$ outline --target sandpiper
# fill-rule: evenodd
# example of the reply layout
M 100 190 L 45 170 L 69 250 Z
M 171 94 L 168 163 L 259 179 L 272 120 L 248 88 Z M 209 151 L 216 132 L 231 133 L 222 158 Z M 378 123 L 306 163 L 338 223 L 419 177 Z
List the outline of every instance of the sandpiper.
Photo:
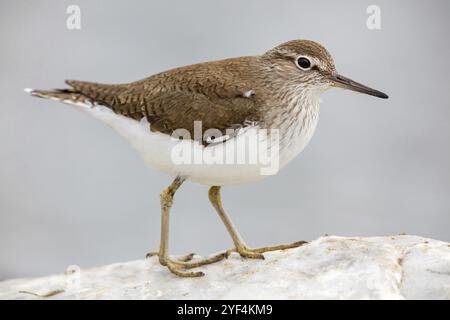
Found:
M 257 181 L 269 176 L 261 173 L 261 165 L 244 163 L 181 163 L 174 161 L 173 149 L 187 140 L 195 150 L 205 155 L 212 150 L 217 152 L 234 143 L 254 130 L 277 130 L 276 148 L 279 154 L 279 168 L 283 167 L 303 150 L 312 136 L 318 122 L 320 94 L 332 87 L 344 88 L 382 98 L 389 98 L 386 94 L 363 85 L 338 74 L 331 55 L 324 47 L 315 42 L 307 40 L 294 40 L 282 44 L 260 55 L 241 57 L 190 65 L 163 72 L 135 82 L 124 84 L 107 84 L 70 80 L 66 81 L 70 88 L 49 91 L 26 89 L 31 95 L 60 101 L 76 106 L 108 124 L 125 137 L 142 156 L 146 164 L 170 175 L 175 179 L 161 194 L 161 239 L 159 251 L 149 255 L 157 255 L 161 264 L 178 276 L 189 277 L 202 276 L 204 272 L 188 270 L 204 265 L 219 261 L 228 256 L 230 250 L 204 259 L 194 259 L 193 254 L 181 259 L 171 259 L 168 254 L 169 214 L 175 193 L 184 181 L 188 180 L 209 186 L 209 199 L 225 225 L 234 243 L 233 250 L 246 258 L 264 259 L 262 253 L 273 250 L 281 250 L 302 245 L 304 241 L 255 249 L 247 246 L 236 230 L 222 205 L 220 193 L 221 186 Z M 202 132 L 215 132 L 196 139 L 195 128 L 199 123 Z M 173 135 L 181 129 L 189 135 L 182 141 Z M 275 148 L 275 143 L 271 143 L 267 150 Z

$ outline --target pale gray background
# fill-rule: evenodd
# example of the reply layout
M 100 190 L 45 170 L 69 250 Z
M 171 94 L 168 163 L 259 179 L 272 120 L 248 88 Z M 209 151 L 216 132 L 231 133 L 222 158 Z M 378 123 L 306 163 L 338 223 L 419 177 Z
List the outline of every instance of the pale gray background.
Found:
M 21 89 L 25 87 L 46 88 L 62 87 L 65 78 L 110 82 L 129 82 L 172 67 L 209 60 L 260 53 L 282 42 L 297 38 L 313 39 L 325 45 L 334 56 L 338 70 L 343 74 L 387 92 L 391 98 L 387 101 L 359 94 L 337 90 L 326 92 L 316 135 L 304 152 L 278 175 L 260 183 L 225 189 L 223 194 L 226 207 L 248 243 L 254 246 L 316 238 L 324 234 L 365 236 L 398 234 L 403 232 L 450 241 L 450 102 L 449 78 L 450 74 L 449 1 L 374 1 L 382 9 L 382 31 L 371 31 L 366 28 L 366 8 L 372 1 L 175 1 L 15 1 L 2 1 L 0 16 L 0 279 L 63 272 L 68 265 L 75 264 L 85 267 L 142 258 L 147 251 L 159 247 L 159 193 L 170 182 L 169 178 L 146 167 L 125 140 L 105 125 L 66 105 L 28 97 Z M 171 253 L 181 254 L 193 251 L 206 254 L 232 246 L 224 228 L 208 202 L 206 187 L 187 183 L 178 194 L 172 217 Z M 70 4 L 79 4 L 82 10 L 82 30 L 67 31 L 65 9 Z

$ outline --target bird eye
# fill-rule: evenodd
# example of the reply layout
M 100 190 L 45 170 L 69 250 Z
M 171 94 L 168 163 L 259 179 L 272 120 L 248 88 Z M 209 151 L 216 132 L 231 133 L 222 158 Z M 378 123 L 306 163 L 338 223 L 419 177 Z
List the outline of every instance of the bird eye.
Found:
M 311 64 L 310 60 L 304 57 L 300 57 L 297 59 L 297 63 L 300 68 L 306 70 L 310 68 L 311 68 Z

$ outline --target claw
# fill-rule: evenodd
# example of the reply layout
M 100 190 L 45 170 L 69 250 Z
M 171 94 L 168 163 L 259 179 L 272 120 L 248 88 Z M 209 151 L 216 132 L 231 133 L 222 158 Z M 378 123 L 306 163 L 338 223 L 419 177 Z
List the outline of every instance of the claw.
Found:
M 192 253 L 188 254 L 184 256 L 178 258 L 178 261 L 186 262 L 190 261 L 194 258 L 195 254 L 196 253 Z
M 159 252 L 150 252 L 146 254 L 145 258 L 148 259 L 155 256 L 159 256 Z

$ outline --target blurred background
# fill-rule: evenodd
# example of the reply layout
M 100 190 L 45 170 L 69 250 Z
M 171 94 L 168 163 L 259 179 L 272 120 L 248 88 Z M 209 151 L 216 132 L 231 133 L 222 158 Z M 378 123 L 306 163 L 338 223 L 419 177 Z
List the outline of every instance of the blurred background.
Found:
M 449 1 L 345 1 L 282 1 L 197 0 L 193 1 L 81 1 L 19 1 L 5 0 L 0 13 L 0 144 L 0 279 L 62 273 L 71 264 L 82 268 L 142 258 L 147 251 L 158 249 L 160 225 L 159 194 L 172 180 L 146 166 L 124 139 L 104 124 L 67 105 L 29 97 L 22 88 L 64 88 L 64 78 L 106 82 L 130 82 L 173 67 L 236 56 L 259 54 L 287 40 L 303 38 L 320 42 L 333 54 L 338 72 L 390 94 L 389 101 L 340 90 L 331 90 L 324 95 L 319 124 L 315 136 L 303 153 L 279 174 L 256 184 L 223 188 L 224 204 L 248 245 L 255 246 L 314 239 L 325 234 L 348 236 L 378 236 L 406 233 L 450 241 L 450 101 L 449 78 L 450 72 Z M 232 246 L 231 239 L 208 201 L 206 186 L 187 183 L 179 191 L 172 214 L 170 251 L 173 255 L 194 252 L 206 255 Z M 78 5 L 81 10 L 81 30 L 69 30 L 66 26 L 68 5 Z M 366 25 L 368 6 L 373 4 L 381 9 L 381 30 L 369 30 Z

